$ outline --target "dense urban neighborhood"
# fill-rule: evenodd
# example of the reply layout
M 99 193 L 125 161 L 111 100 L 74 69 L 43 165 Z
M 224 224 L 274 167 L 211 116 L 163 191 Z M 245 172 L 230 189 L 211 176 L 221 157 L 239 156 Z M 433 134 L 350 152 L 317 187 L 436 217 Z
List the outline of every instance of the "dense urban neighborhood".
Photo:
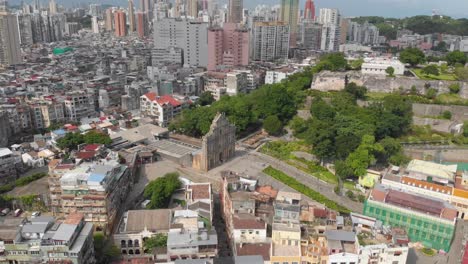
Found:
M 135 263 L 214 264 L 413 264 L 468 263 L 468 20 L 454 18 L 437 11 L 403 19 L 372 16 L 349 17 L 346 10 L 327 6 L 327 1 L 280 0 L 250 8 L 244 0 L 126 0 L 121 6 L 93 1 L 79 4 L 53 0 L 0 1 L 0 264 L 46 263 L 51 264 Z

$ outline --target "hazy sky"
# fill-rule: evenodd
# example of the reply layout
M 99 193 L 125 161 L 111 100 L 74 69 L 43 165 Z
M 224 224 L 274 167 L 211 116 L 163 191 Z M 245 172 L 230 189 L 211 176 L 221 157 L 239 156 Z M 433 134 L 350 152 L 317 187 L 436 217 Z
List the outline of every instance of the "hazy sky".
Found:
M 468 18 L 468 0 L 315 0 L 317 8 L 324 7 L 328 7 L 339 8 L 342 13 L 346 16 L 350 16 L 373 15 L 391 17 L 401 17 L 417 15 L 430 15 L 434 9 L 441 14 L 457 17 L 464 17 Z M 70 6 L 74 3 L 92 3 L 113 4 L 127 6 L 128 0 L 56 0 L 58 3 Z M 248 8 L 254 7 L 258 4 L 267 4 L 274 5 L 279 3 L 279 0 L 244 0 L 244 5 Z M 10 0 L 10 4 L 17 4 L 21 2 L 20 0 Z M 305 0 L 300 0 L 302 10 Z M 228 0 L 217 0 L 222 3 Z M 32 0 L 24 0 L 24 2 L 32 2 Z M 45 3 L 49 0 L 40 0 Z M 137 4 L 139 0 L 133 0 Z

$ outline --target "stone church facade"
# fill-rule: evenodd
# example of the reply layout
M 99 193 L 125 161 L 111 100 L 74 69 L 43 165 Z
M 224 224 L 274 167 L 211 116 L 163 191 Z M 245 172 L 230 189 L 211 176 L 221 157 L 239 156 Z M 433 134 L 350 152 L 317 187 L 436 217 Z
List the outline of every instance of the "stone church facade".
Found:
M 236 132 L 236 127 L 228 121 L 224 113 L 218 113 L 211 124 L 210 131 L 202 138 L 202 148 L 193 158 L 193 168 L 206 172 L 223 164 L 235 156 Z

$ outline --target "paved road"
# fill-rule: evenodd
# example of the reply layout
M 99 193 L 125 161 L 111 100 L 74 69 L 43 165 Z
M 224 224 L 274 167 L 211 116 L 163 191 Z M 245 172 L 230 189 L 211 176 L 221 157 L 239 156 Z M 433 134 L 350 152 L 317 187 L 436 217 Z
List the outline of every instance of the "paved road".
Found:
M 328 198 L 346 207 L 355 212 L 362 213 L 363 209 L 363 204 L 361 203 L 355 202 L 346 197 L 338 196 L 334 191 L 334 185 L 322 181 L 317 178 L 298 169 L 284 162 L 272 157 L 259 152 L 254 152 L 251 154 L 255 155 L 261 159 L 266 163 L 270 164 L 274 168 L 282 171 L 292 177 L 308 186 L 313 189 L 319 192 Z

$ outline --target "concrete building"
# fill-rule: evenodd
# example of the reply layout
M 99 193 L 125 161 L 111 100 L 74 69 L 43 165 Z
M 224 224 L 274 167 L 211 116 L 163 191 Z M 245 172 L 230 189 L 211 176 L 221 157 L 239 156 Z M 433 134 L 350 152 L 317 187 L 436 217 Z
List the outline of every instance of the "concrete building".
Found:
M 185 198 L 187 205 L 188 209 L 198 213 L 199 217 L 203 217 L 211 222 L 213 221 L 213 197 L 212 188 L 210 183 L 193 183 L 185 186 Z
M 375 58 L 366 58 L 363 63 L 361 67 L 361 71 L 363 74 L 388 75 L 385 70 L 389 67 L 392 67 L 394 70 L 394 75 L 403 75 L 405 71 L 405 65 L 397 59 Z
M 348 41 L 365 45 L 375 45 L 379 43 L 379 29 L 374 25 L 370 24 L 367 22 L 360 24 L 356 22 L 350 22 L 348 31 L 343 30 L 342 32 L 343 36 L 347 32 L 348 32 Z
M 223 28 L 217 27 L 212 27 L 208 29 L 208 70 L 213 71 L 222 69 L 226 67 L 245 66 L 249 65 L 249 33 L 247 29 L 233 23 L 224 23 Z
M 128 11 L 129 29 L 129 33 L 131 33 L 135 32 L 136 28 L 136 25 L 134 9 L 134 4 L 133 0 L 129 0 L 128 3 Z
M 182 49 L 172 46 L 165 49 L 156 48 L 152 50 L 152 65 L 154 66 L 170 64 L 174 64 L 182 66 L 183 64 L 184 53 Z
M 16 16 L 5 12 L 6 10 L 0 13 L 0 65 L 6 66 L 14 64 L 22 63 L 22 57 L 20 47 L 20 37 L 19 32 L 18 21 Z
M 55 0 L 49 0 L 49 10 L 50 14 L 55 14 L 59 11 L 57 11 L 58 7 L 57 9 L 57 4 Z
M 21 217 L 13 219 L 0 225 L 0 242 L 2 245 L 2 253 L 0 256 L 0 262 L 5 263 L 40 263 L 44 262 L 48 263 L 95 264 L 95 256 L 93 242 L 93 224 L 85 222 L 83 214 L 75 213 L 70 215 L 63 221 L 56 221 L 53 217 L 43 216 L 38 217 L 27 220 Z
M 140 38 L 144 38 L 148 36 L 149 34 L 148 21 L 148 17 L 146 13 L 142 12 L 138 12 L 136 13 L 137 31 L 138 35 Z
M 117 37 L 121 37 L 126 36 L 127 32 L 126 25 L 126 15 L 124 11 L 123 10 L 119 10 L 114 13 L 114 18 L 115 36 Z
M 306 20 L 311 20 L 311 21 L 315 20 L 315 5 L 313 0 L 306 0 L 304 11 L 304 14 L 303 19 Z
M 228 13 L 229 11 L 228 18 L 228 22 L 231 23 L 241 23 L 243 20 L 243 14 L 242 16 L 243 8 L 243 0 L 229 0 Z
M 21 157 L 12 152 L 10 149 L 6 148 L 0 148 L 0 181 L 2 184 L 6 184 L 7 182 L 11 182 L 11 180 L 15 180 L 18 175 L 18 169 L 22 161 L 21 162 Z
M 108 8 L 106 11 L 105 16 L 105 29 L 108 31 L 113 31 L 114 27 L 114 16 L 112 8 Z
M 65 109 L 65 115 L 66 119 L 71 121 L 78 122 L 83 118 L 89 118 L 93 117 L 97 115 L 94 104 L 94 95 L 81 91 L 69 93 L 64 101 Z
M 248 90 L 250 84 L 249 83 L 248 76 L 246 72 L 237 71 L 233 71 L 226 74 L 225 80 L 224 82 L 226 89 L 226 93 L 231 96 L 236 95 L 242 93 L 246 93 L 250 90 Z
M 289 47 L 294 48 L 296 47 L 298 27 L 299 4 L 299 0 L 281 0 L 281 3 L 280 16 L 279 20 L 282 21 L 288 25 L 289 25 L 289 32 L 290 36 Z
M 288 57 L 290 36 L 289 31 L 289 25 L 283 22 L 256 22 L 253 27 L 252 31 L 251 46 L 251 56 L 252 60 L 257 61 L 265 62 L 286 61 Z
M 184 59 L 184 65 L 191 66 L 197 66 L 206 67 L 208 64 L 208 23 L 197 22 L 186 19 L 164 18 L 154 22 L 154 41 L 156 49 L 167 49 L 171 47 L 177 47 L 183 49 Z
M 224 114 L 218 113 L 211 124 L 210 131 L 202 138 L 202 150 L 194 156 L 193 163 L 193 167 L 201 171 L 206 172 L 224 163 L 233 158 L 235 154 L 236 132 L 236 127 L 230 123 Z
M 295 70 L 287 67 L 283 67 L 285 68 L 281 68 L 273 70 L 267 71 L 265 77 L 265 84 L 272 84 L 279 83 L 283 80 L 287 78 L 287 77 L 295 72 Z
M 100 30 L 99 29 L 99 23 L 98 18 L 97 16 L 93 16 L 92 19 L 92 32 L 96 34 L 99 34 Z
M 124 213 L 117 231 L 113 236 L 114 243 L 120 250 L 124 258 L 131 257 L 137 257 L 144 254 L 144 241 L 148 238 L 150 238 L 158 234 L 166 234 L 169 232 L 172 221 L 172 211 L 169 209 L 159 209 L 155 210 L 131 210 Z
M 140 110 L 143 115 L 152 118 L 159 126 L 166 127 L 169 123 L 172 120 L 178 115 L 179 115 L 184 108 L 188 106 L 187 102 L 177 100 L 177 99 L 170 95 L 159 96 L 151 92 L 141 96 L 140 101 Z
M 395 245 L 379 244 L 377 245 L 371 245 L 361 246 L 359 249 L 360 254 L 359 255 L 359 263 L 367 263 L 386 264 L 407 263 L 407 259 L 409 250 L 406 245 Z
M 397 226 L 405 229 L 412 242 L 420 242 L 426 247 L 433 248 L 439 250 L 449 251 L 455 228 L 457 214 L 457 210 L 452 206 L 437 199 L 432 199 L 410 193 L 388 189 L 380 189 L 374 188 L 371 193 L 368 199 L 364 204 L 364 215 L 374 217 L 383 222 L 384 225 Z
M 80 29 L 80 25 L 76 22 L 67 22 L 65 25 L 65 33 L 70 36 L 78 33 L 79 29 Z
M 232 237 L 236 246 L 236 244 L 247 243 L 254 244 L 259 243 L 263 243 L 267 242 L 267 224 L 262 220 L 251 216 L 247 214 L 248 215 L 235 215 L 232 220 L 233 220 L 233 233 Z
M 295 263 L 301 263 L 301 231 L 300 224 L 296 223 L 272 223 L 272 243 L 271 248 L 270 263 L 286 263 L 290 264 Z
M 321 49 L 322 26 L 321 24 L 320 24 L 308 21 L 304 21 L 302 25 L 301 32 L 301 46 L 306 49 L 311 50 L 315 50 L 317 51 Z
M 359 258 L 359 245 L 358 241 L 354 232 L 345 231 L 341 230 L 328 230 L 325 232 L 326 242 L 325 247 L 327 251 L 328 259 L 327 263 L 343 263 L 345 264 L 360 263 Z
M 198 8 L 198 0 L 187 0 L 186 15 L 191 18 L 198 18 L 199 9 Z
M 211 230 L 198 230 L 192 231 L 181 228 L 179 229 L 171 229 L 168 234 L 167 245 L 167 249 L 168 261 L 175 261 L 179 259 L 212 259 L 216 257 L 218 253 L 217 245 L 218 243 L 218 238 L 216 232 L 213 227 Z
M 120 210 L 131 187 L 133 181 L 131 173 L 127 166 L 119 163 L 118 154 L 107 150 L 99 145 L 86 145 L 76 153 L 77 164 L 72 164 L 62 163 L 58 160 L 50 163 L 49 182 L 51 204 L 54 215 L 68 215 L 73 212 L 79 212 L 84 214 L 84 220 L 93 224 L 97 227 L 103 230 L 111 230 L 118 222 L 121 214 Z
M 34 42 L 32 30 L 32 16 L 29 14 L 19 14 L 17 15 L 20 38 L 20 43 L 23 45 L 32 45 Z
M 0 147 L 4 147 L 8 146 L 9 140 L 10 137 L 12 133 L 10 128 L 8 114 L 5 112 L 0 112 Z
M 220 196 L 223 218 L 226 224 L 226 230 L 231 244 L 234 246 L 236 242 L 234 231 L 234 217 L 239 216 L 241 220 L 244 219 L 251 219 L 255 217 L 256 206 L 256 202 L 253 195 L 256 188 L 257 182 L 256 180 L 252 180 L 230 172 L 222 172 L 222 186 L 220 192 Z M 258 234 L 250 234 L 252 237 Z
M 341 36 L 340 23 L 341 17 L 338 9 L 321 8 L 320 11 L 318 21 L 320 23 L 323 25 L 322 31 L 321 44 L 321 50 L 328 51 L 338 51 L 341 40 Z

